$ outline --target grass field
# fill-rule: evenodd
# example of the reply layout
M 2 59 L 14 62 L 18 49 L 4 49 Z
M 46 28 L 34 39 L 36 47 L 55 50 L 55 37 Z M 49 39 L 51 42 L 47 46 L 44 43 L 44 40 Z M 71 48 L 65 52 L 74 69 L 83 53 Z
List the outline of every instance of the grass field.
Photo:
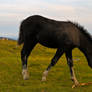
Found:
M 16 47 L 16 41 L 4 41 L 0 40 L 0 92 L 92 92 L 92 85 L 78 87 L 73 89 L 71 88 L 72 86 L 72 82 L 70 79 L 70 74 L 68 66 L 66 60 L 65 56 L 63 55 L 60 59 L 56 65 L 56 66 L 53 67 L 49 73 L 48 77 L 46 82 L 41 82 L 41 79 L 43 71 L 46 69 L 49 64 L 52 57 L 53 57 L 56 50 L 52 49 L 49 49 L 38 44 L 34 49 L 32 52 L 32 53 L 29 58 L 28 66 L 30 77 L 30 79 L 28 80 L 24 80 L 22 79 L 21 70 L 21 65 L 20 54 L 21 46 L 17 48 Z M 79 81 L 80 82 L 92 82 L 92 69 L 89 67 L 88 66 L 87 62 L 84 56 L 78 49 L 74 49 L 73 51 L 74 67 L 77 78 Z

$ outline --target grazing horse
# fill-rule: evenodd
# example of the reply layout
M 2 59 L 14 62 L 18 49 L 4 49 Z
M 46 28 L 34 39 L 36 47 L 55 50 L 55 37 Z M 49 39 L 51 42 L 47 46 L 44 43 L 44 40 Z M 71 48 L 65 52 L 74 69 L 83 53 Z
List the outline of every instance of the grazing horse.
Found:
M 28 77 L 27 64 L 27 60 L 30 53 L 37 43 L 39 43 L 47 47 L 52 48 L 57 48 L 56 54 L 55 55 L 52 59 L 50 64 L 44 72 L 43 71 L 42 81 L 46 81 L 46 78 L 50 69 L 55 65 L 61 56 L 65 53 L 67 59 L 67 63 L 69 66 L 70 71 L 71 75 L 71 78 L 75 85 L 77 86 L 79 83 L 76 78 L 73 67 L 72 50 L 72 49 L 77 48 L 78 48 L 83 52 L 87 59 L 88 63 L 88 64 L 92 69 L 92 36 L 81 26 L 77 23 L 73 23 L 70 21 L 58 21 L 46 18 L 42 16 L 38 15 L 33 15 L 35 16 L 31 16 L 22 21 L 21 26 L 20 24 L 20 29 L 18 43 L 19 45 L 23 44 L 23 47 L 21 51 L 21 56 L 22 64 L 23 72 L 22 70 L 23 77 L 24 79 L 28 79 L 29 75 Z

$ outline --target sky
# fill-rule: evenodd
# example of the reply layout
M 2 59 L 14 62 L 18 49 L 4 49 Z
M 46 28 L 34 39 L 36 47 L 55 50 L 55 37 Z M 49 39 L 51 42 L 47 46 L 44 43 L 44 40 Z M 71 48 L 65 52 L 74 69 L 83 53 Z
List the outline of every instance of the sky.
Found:
M 29 16 L 34 15 L 40 15 L 53 19 L 61 21 L 65 21 L 69 20 L 72 21 L 77 22 L 85 27 L 85 30 L 86 28 L 91 35 L 92 33 L 92 0 L 0 0 L 0 36 L 12 37 L 16 37 L 17 39 L 19 32 L 19 28 L 21 21 Z

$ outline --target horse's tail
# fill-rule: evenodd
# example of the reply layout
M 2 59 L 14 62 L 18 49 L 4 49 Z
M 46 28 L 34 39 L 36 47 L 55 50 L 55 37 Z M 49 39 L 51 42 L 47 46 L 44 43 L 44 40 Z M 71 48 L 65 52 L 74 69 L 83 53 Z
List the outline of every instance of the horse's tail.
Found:
M 18 45 L 19 45 L 23 44 L 24 40 L 23 32 L 22 27 L 22 23 L 21 23 L 19 32 Z

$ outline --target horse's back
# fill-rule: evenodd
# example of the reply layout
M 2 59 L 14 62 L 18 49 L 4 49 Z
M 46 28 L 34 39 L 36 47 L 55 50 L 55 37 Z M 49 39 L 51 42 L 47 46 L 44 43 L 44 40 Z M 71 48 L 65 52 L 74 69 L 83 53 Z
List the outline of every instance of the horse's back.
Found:
M 71 45 L 78 43 L 78 31 L 74 25 L 70 22 L 58 21 L 46 18 L 38 15 L 33 15 L 35 16 L 31 16 L 24 20 L 23 23 L 25 31 L 24 35 L 25 34 L 26 36 L 30 36 L 28 38 L 32 39 L 30 38 L 35 37 L 39 43 L 40 43 L 45 46 L 54 48 L 63 47 L 63 46 L 73 44 Z

